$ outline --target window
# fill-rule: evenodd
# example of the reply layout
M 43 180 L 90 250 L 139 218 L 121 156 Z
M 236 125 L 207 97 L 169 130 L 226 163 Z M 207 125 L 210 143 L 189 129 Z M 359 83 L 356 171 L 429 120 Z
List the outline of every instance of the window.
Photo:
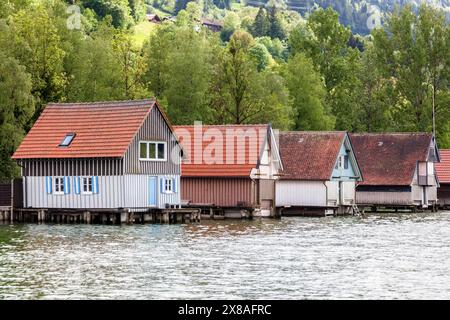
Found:
M 82 193 L 85 194 L 92 194 L 93 192 L 93 190 L 92 177 L 83 177 L 82 180 Z
M 55 191 L 54 193 L 57 194 L 64 194 L 64 178 L 62 177 L 55 177 L 54 187 Z
M 141 141 L 139 147 L 140 160 L 143 161 L 165 161 L 166 159 L 166 144 L 167 143 L 163 142 Z
M 66 135 L 62 141 L 59 146 L 64 147 L 66 147 L 70 145 L 73 140 L 75 136 L 75 133 L 70 133 Z
M 335 168 L 338 169 L 348 169 L 348 163 L 349 159 L 348 155 L 339 155 L 337 164 Z
M 165 193 L 171 193 L 173 192 L 173 188 L 172 179 L 165 179 L 165 189 L 164 187 Z

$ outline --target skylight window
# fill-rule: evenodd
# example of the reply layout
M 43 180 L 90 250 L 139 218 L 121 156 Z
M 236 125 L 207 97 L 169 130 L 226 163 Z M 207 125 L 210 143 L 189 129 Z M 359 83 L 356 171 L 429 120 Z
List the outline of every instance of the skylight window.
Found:
M 64 147 L 66 147 L 70 145 L 73 140 L 75 136 L 75 133 L 71 133 L 67 134 L 60 144 L 59 146 Z

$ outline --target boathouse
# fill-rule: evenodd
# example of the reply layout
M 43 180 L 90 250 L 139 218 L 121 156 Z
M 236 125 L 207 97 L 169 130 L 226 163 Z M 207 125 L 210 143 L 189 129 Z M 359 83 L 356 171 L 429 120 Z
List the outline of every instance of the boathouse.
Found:
M 438 192 L 438 203 L 440 207 L 445 208 L 450 208 L 450 149 L 445 149 L 447 150 L 439 149 L 440 159 L 440 163 L 436 163 L 436 170 L 438 178 L 439 183 Z
M 198 207 L 202 207 L 210 211 L 211 216 L 234 217 L 238 218 L 251 215 L 270 216 L 275 215 L 275 182 L 282 167 L 275 135 L 271 125 L 204 125 L 199 124 L 192 126 L 175 126 L 175 131 L 183 148 L 184 157 L 182 165 L 181 194 L 183 205 Z
M 437 200 L 437 190 L 438 184 L 434 163 L 439 161 L 439 153 L 433 135 L 426 133 L 362 133 L 360 134 L 350 134 L 350 138 L 354 147 L 355 153 L 363 175 L 364 180 L 358 183 L 356 191 L 356 200 L 358 205 L 371 207 L 375 209 L 379 207 L 392 208 L 399 208 L 403 207 L 413 209 L 435 207 Z
M 151 208 L 172 208 L 180 206 L 179 182 L 181 169 L 181 149 L 173 133 L 170 123 L 156 100 L 141 100 L 116 102 L 48 104 L 13 156 L 22 169 L 23 183 L 23 208 L 92 209 L 115 209 L 124 208 L 133 211 L 142 211 Z
M 283 215 L 313 215 L 336 214 L 346 214 L 353 213 L 355 201 L 355 182 L 363 180 L 360 171 L 348 134 L 344 132 L 282 132 L 279 139 L 280 153 L 284 169 L 281 178 L 277 181 L 276 190 L 277 207 L 281 210 Z

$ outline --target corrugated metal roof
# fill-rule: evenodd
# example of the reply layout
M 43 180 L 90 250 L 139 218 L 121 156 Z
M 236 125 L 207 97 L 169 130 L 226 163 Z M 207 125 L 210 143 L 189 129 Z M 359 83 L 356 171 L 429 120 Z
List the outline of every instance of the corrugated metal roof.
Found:
M 441 149 L 440 151 L 439 149 L 441 163 L 436 163 L 436 169 L 438 177 L 440 183 L 450 183 L 450 149 Z
M 13 159 L 48 158 L 75 158 L 98 157 L 122 157 L 137 131 L 150 111 L 156 105 L 156 100 L 150 100 L 87 103 L 49 104 L 44 110 L 13 156 Z M 69 146 L 65 147 L 59 146 L 68 133 L 76 133 L 75 137 Z
M 411 184 L 416 166 L 418 161 L 426 161 L 429 149 L 432 139 L 432 134 L 426 133 L 382 133 L 378 134 L 372 133 L 363 133 L 359 134 L 350 134 L 350 138 L 364 179 L 359 185 L 388 185 L 405 186 Z
M 288 180 L 315 180 L 324 181 L 330 179 L 339 151 L 341 145 L 344 140 L 346 132 L 281 132 L 279 141 L 281 157 L 284 169 L 281 179 Z
M 182 164 L 182 176 L 189 177 L 249 177 L 252 169 L 256 167 L 259 159 L 262 143 L 265 141 L 268 129 L 268 125 L 203 125 L 197 133 L 193 131 L 196 126 L 174 126 L 174 130 L 179 140 L 184 152 L 185 158 Z M 231 149 L 231 142 L 225 138 L 228 133 L 235 133 L 242 138 L 239 131 L 248 133 L 250 128 L 256 135 L 252 134 L 245 138 L 246 144 L 238 146 L 237 139 L 232 149 L 233 155 L 227 154 L 227 146 Z M 213 150 L 215 141 L 214 135 L 222 135 L 224 141 L 217 143 L 217 150 Z M 207 159 L 202 155 L 212 155 L 211 159 Z

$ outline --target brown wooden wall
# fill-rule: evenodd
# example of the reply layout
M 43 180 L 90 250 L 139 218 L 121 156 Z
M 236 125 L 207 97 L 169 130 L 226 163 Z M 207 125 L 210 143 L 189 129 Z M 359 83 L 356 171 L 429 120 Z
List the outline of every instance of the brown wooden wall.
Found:
M 255 200 L 255 188 L 251 179 L 249 178 L 225 178 L 181 177 L 181 197 L 182 201 L 189 201 L 194 204 L 212 204 L 225 207 L 238 207 L 238 206 L 253 207 Z
M 450 184 L 441 184 L 439 188 L 438 189 L 438 203 L 441 205 L 450 206 Z
M 7 207 L 11 206 L 11 183 L 6 182 L 8 183 L 0 183 L 0 207 Z M 23 199 L 22 197 L 23 193 L 22 183 L 22 179 L 17 179 L 15 180 L 14 181 L 14 207 L 19 208 L 17 207 L 22 207 Z

